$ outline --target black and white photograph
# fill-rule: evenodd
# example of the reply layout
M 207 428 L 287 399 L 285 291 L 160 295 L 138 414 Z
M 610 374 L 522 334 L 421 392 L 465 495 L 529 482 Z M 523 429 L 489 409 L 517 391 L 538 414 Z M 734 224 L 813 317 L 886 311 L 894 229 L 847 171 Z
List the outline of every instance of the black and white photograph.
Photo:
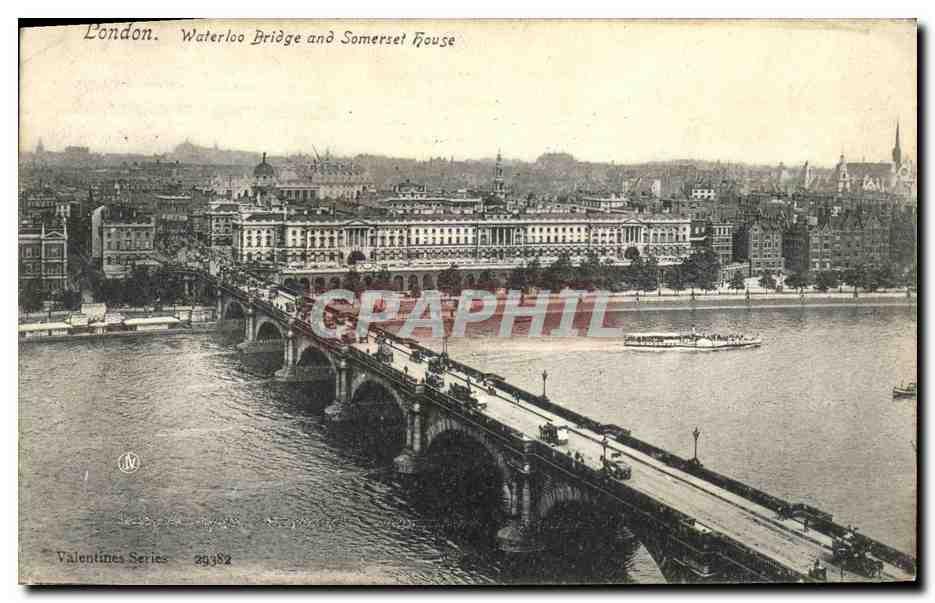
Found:
M 918 364 L 919 200 L 918 22 L 908 19 L 586 19 L 203 19 L 18 23 L 17 396 L 18 581 L 24 585 L 178 585 L 461 586 L 822 584 L 828 587 L 919 582 L 921 379 Z

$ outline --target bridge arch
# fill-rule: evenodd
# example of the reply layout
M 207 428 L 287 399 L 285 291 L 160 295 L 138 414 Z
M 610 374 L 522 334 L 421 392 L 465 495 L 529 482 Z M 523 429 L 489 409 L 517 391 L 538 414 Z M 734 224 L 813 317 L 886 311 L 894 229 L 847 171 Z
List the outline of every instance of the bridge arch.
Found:
M 224 303 L 221 316 L 222 315 L 223 319 L 244 319 L 246 316 L 246 311 L 242 303 L 236 299 L 231 298 Z
M 484 448 L 490 456 L 500 473 L 503 485 L 507 488 L 505 493 L 511 493 L 510 487 L 513 477 L 506 459 L 503 454 L 485 435 L 454 419 L 446 416 L 437 419 L 431 422 L 426 429 L 422 448 L 427 451 L 441 436 L 455 432 L 469 439 L 473 440 Z
M 382 393 L 386 393 L 395 403 L 404 417 L 408 416 L 409 409 L 394 385 L 383 378 L 379 376 L 361 372 L 354 376 L 350 385 L 348 396 L 352 406 L 357 403 L 358 394 L 362 392 L 365 387 L 372 390 L 382 390 Z
M 575 503 L 592 505 L 597 503 L 597 497 L 593 495 L 590 491 L 564 483 L 551 485 L 538 497 L 537 512 L 537 517 L 542 518 L 546 518 L 558 505 L 569 503 Z
M 480 513 L 484 509 L 496 516 L 498 522 L 520 512 L 513 472 L 502 450 L 481 432 L 451 417 L 442 416 L 430 421 L 425 430 L 422 445 L 422 453 L 432 467 L 443 474 L 454 468 L 458 477 L 453 481 L 442 479 L 437 481 L 448 483 L 449 495 L 475 499 L 470 504 L 477 504 L 476 510 Z M 487 484 L 486 494 L 483 488 L 477 489 L 479 483 Z M 477 481 L 478 472 L 486 477 L 481 482 Z
M 297 349 L 296 360 L 296 366 L 328 366 L 333 374 L 337 375 L 337 370 L 333 357 L 313 343 L 306 343 Z
M 359 374 L 352 377 L 348 389 L 348 404 L 350 415 L 356 427 L 355 432 L 360 443 L 385 462 L 389 462 L 403 451 L 407 437 L 408 413 L 402 398 L 392 383 L 374 375 Z
M 646 563 L 655 565 L 659 577 L 668 579 L 666 553 L 659 541 L 660 535 L 647 526 L 631 520 L 622 509 L 613 504 L 606 504 L 607 500 L 591 489 L 562 481 L 547 482 L 536 498 L 535 513 L 539 539 L 552 553 L 562 559 L 561 565 L 569 568 L 572 572 L 588 579 L 616 581 L 622 578 L 619 572 L 620 556 L 630 557 L 639 556 L 644 557 L 643 572 L 647 571 Z M 610 563 L 604 563 L 609 560 L 617 560 Z
M 267 340 L 282 339 L 283 337 L 283 333 L 281 328 L 277 322 L 269 318 L 263 317 L 258 320 L 255 329 L 256 334 L 255 339 L 259 341 Z

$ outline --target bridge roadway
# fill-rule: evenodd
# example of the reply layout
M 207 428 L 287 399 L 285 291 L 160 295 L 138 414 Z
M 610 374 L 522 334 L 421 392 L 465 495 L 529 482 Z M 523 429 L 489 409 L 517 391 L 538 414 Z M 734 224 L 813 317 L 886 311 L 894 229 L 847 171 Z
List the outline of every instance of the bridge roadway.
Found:
M 632 476 L 625 482 L 628 486 L 692 517 L 705 526 L 758 552 L 803 575 L 807 575 L 817 557 L 828 569 L 829 581 L 841 580 L 841 568 L 832 563 L 832 538 L 814 530 L 805 531 L 804 525 L 793 519 L 780 519 L 774 511 L 704 480 L 674 468 L 640 451 L 608 438 L 607 445 L 608 455 L 615 451 L 632 469 Z M 472 381 L 472 390 L 478 401 L 487 405 L 481 412 L 533 439 L 539 438 L 539 426 L 547 421 L 569 425 L 568 443 L 557 449 L 581 454 L 589 467 L 598 471 L 602 468 L 603 436 L 593 431 L 570 424 L 564 419 L 544 409 L 514 399 L 504 392 L 490 393 Z M 404 344 L 394 340 L 391 344 L 395 350 L 392 367 L 419 380 L 425 378 L 427 365 L 410 360 L 411 350 Z M 912 580 L 912 576 L 896 566 L 885 564 L 880 580 L 889 581 Z M 451 369 L 444 375 L 446 389 L 454 378 L 465 384 L 470 378 Z M 351 344 L 359 351 L 370 354 L 377 348 L 374 342 Z M 844 570 L 845 581 L 865 581 L 869 579 L 860 574 Z

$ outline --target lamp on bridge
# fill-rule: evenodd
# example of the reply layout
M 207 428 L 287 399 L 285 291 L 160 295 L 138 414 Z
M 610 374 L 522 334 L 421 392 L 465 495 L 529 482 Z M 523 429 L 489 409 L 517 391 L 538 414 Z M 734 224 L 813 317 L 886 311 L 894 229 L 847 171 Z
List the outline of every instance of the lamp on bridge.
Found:
M 546 384 L 548 376 L 547 370 L 543 370 L 542 376 L 543 386 L 543 390 L 542 397 L 543 399 L 547 399 L 546 390 Z
M 701 432 L 697 426 L 693 429 L 692 434 L 694 438 L 694 455 L 692 461 L 696 464 L 700 464 L 698 457 L 698 440 Z

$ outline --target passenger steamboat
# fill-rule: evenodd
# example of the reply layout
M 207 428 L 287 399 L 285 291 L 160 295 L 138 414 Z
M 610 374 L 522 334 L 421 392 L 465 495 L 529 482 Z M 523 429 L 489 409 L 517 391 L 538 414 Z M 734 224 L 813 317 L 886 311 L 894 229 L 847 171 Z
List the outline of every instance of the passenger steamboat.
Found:
M 762 345 L 762 339 L 756 336 L 749 336 L 741 334 L 726 334 L 698 333 L 694 331 L 688 333 L 668 332 L 632 333 L 624 336 L 624 346 L 638 349 L 663 350 L 715 351 L 720 350 L 754 348 Z
M 901 385 L 893 388 L 893 398 L 915 398 L 917 395 L 917 385 L 915 382 L 911 382 L 907 385 Z

